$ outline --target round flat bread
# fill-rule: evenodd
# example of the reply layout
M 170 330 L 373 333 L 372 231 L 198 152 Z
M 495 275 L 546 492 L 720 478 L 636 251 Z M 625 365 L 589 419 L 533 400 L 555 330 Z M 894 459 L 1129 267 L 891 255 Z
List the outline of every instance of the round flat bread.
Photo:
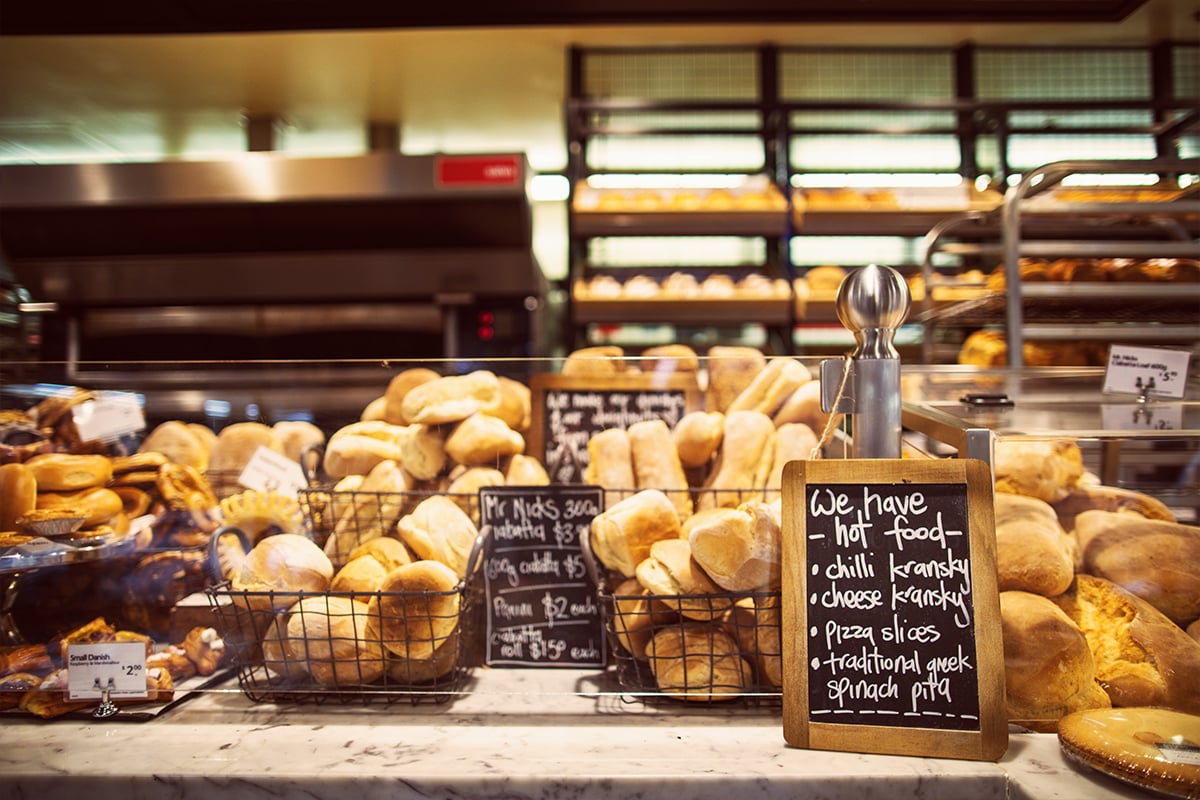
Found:
M 1170 796 L 1191 799 L 1200 798 L 1200 716 L 1160 708 L 1133 707 L 1084 710 L 1069 714 L 1060 721 L 1058 736 L 1064 753 L 1070 758 L 1121 781 Z

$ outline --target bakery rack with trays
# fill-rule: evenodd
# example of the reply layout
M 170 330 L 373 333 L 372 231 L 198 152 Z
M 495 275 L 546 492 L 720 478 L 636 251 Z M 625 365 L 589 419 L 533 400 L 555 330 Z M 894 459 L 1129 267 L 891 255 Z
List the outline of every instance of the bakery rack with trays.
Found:
M 479 649 L 483 587 L 480 567 L 486 547 L 486 531 L 479 532 L 467 562 L 466 576 L 449 590 L 288 592 L 235 589 L 228 580 L 205 590 L 219 629 L 227 644 L 242 692 L 254 702 L 285 704 L 320 704 L 329 703 L 376 705 L 446 703 L 465 691 L 475 667 L 481 662 Z
M 597 588 L 602 620 L 610 647 L 610 661 L 624 702 L 716 707 L 738 704 L 748 708 L 774 712 L 782 708 L 781 591 L 777 589 L 701 594 L 653 595 L 640 591 L 630 592 L 629 585 L 598 562 L 590 545 L 590 532 L 585 531 L 582 542 L 585 564 Z M 691 489 L 686 491 L 695 499 L 709 492 L 720 491 L 723 506 L 755 499 L 770 502 L 781 497 L 778 489 Z M 637 490 L 612 490 L 610 496 L 618 498 L 635 494 Z M 686 665 L 680 663 L 675 647 L 681 647 Z M 661 490 L 670 497 L 683 490 Z M 680 667 L 668 672 L 672 661 Z M 686 617 L 676 608 L 688 609 Z

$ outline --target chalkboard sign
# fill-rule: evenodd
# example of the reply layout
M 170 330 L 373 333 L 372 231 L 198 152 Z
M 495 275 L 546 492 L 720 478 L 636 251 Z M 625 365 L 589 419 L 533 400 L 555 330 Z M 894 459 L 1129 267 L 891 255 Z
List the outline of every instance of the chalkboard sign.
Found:
M 995 568 L 993 499 L 990 472 L 983 462 L 966 459 L 931 461 L 866 459 L 792 462 L 785 468 L 783 490 L 784 537 L 783 558 L 784 732 L 787 743 L 806 748 L 996 760 L 1007 750 L 1003 655 Z
M 587 444 L 592 435 L 610 428 L 627 428 L 635 422 L 651 419 L 662 419 L 672 428 L 688 411 L 701 409 L 701 396 L 694 376 L 674 373 L 669 375 L 642 374 L 595 377 L 540 374 L 531 377 L 532 409 L 528 452 L 540 458 L 553 483 L 582 483 L 589 459 Z
M 599 487 L 554 485 L 529 487 L 487 487 L 479 490 L 481 523 L 490 530 L 490 547 L 484 563 L 487 633 L 486 664 L 496 666 L 603 667 L 606 663 L 605 636 L 595 586 L 584 563 L 581 538 L 603 506 L 603 491 Z

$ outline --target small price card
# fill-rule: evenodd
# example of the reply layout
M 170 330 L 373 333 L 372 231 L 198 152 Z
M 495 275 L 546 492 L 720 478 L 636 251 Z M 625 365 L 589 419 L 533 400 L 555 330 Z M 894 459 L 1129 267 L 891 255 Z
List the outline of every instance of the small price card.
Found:
M 147 696 L 146 675 L 146 645 L 140 642 L 96 643 L 68 645 L 68 697 L 73 700 L 101 699 L 103 691 L 107 690 L 110 698 Z
M 73 419 L 82 441 L 116 441 L 125 435 L 143 431 L 146 427 L 144 414 L 137 395 L 129 392 L 102 392 L 93 400 L 88 400 L 73 409 Z
M 282 454 L 260 445 L 238 477 L 239 484 L 249 489 L 262 492 L 273 491 L 285 496 L 297 496 L 301 490 L 309 484 L 299 463 Z
M 1110 349 L 1104 387 L 1105 392 L 1124 393 L 1183 399 L 1190 356 L 1190 352 L 1159 348 L 1113 345 Z
M 1179 430 L 1183 429 L 1183 403 L 1156 402 L 1150 403 L 1102 404 L 1101 409 L 1102 427 L 1107 430 L 1141 430 L 1152 431 Z

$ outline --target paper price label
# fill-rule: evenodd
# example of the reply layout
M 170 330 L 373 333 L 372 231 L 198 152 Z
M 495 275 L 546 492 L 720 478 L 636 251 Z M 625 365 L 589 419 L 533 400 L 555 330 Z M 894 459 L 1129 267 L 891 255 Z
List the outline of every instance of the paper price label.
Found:
M 146 426 L 143 410 L 136 394 L 125 392 L 103 392 L 96 399 L 83 402 L 73 410 L 73 419 L 82 441 L 114 441 L 125 435 L 142 431 Z
M 1156 745 L 1164 759 L 1171 763 L 1200 766 L 1200 748 L 1193 745 L 1173 742 L 1157 742 Z
M 110 698 L 127 697 L 146 697 L 148 693 L 146 683 L 146 645 L 139 642 L 119 642 L 121 643 L 69 644 L 67 657 L 69 698 L 74 700 L 101 699 L 107 689 Z
M 1179 430 L 1183 429 L 1183 404 L 1179 403 L 1152 402 L 1152 403 L 1105 404 L 1101 406 L 1101 416 L 1103 428 L 1107 430 L 1139 430 L 1154 431 Z
M 1190 352 L 1156 348 L 1114 345 L 1110 349 L 1103 391 L 1162 397 L 1183 398 L 1190 357 Z
M 238 477 L 239 484 L 251 490 L 263 492 L 274 491 L 285 496 L 297 496 L 301 490 L 307 487 L 307 480 L 299 463 L 282 454 L 260 445 Z

